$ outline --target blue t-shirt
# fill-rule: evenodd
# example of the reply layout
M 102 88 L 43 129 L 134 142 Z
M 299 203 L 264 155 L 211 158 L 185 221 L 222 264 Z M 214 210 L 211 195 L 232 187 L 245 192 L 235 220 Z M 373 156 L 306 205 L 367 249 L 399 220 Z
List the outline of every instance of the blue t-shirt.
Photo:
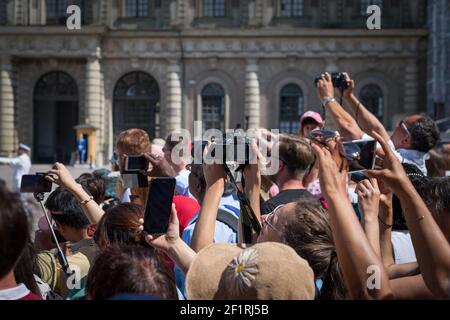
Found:
M 236 232 L 226 224 L 216 220 L 215 226 L 214 243 L 230 243 L 232 244 L 237 243 L 237 236 Z M 228 212 L 238 218 L 239 218 L 240 209 L 240 205 L 238 200 L 232 195 L 228 196 L 222 197 L 219 207 L 222 210 Z M 200 212 L 198 212 L 191 220 L 188 226 L 184 230 L 182 236 L 183 241 L 189 245 L 190 245 L 197 220 L 199 216 Z M 185 288 L 185 275 L 179 267 L 176 264 L 174 269 L 177 286 L 182 292 L 186 297 Z

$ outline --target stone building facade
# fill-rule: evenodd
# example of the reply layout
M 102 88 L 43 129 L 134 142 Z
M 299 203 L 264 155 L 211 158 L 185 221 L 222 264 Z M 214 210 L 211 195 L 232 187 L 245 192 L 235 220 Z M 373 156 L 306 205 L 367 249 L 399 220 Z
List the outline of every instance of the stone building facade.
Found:
M 74 124 L 89 124 L 98 128 L 97 142 L 98 162 L 103 163 L 112 154 L 115 134 L 128 127 L 143 127 L 152 137 L 163 137 L 172 130 L 182 128 L 193 130 L 194 120 L 203 120 L 205 126 L 221 129 L 258 127 L 277 128 L 287 131 L 297 131 L 299 116 L 306 110 L 322 111 L 313 80 L 324 71 L 348 71 L 357 80 L 357 93 L 390 129 L 402 115 L 426 110 L 426 65 L 427 49 L 426 0 L 199 0 L 0 0 L 0 154 L 12 153 L 18 141 L 32 145 L 35 162 L 67 161 L 75 146 Z M 81 30 L 68 30 L 65 25 L 65 8 L 74 2 L 82 8 L 83 22 Z M 381 5 L 383 13 L 381 30 L 367 30 L 365 8 L 371 4 Z
M 446 117 L 450 117 L 450 0 L 435 0 L 428 2 L 428 26 L 430 33 L 429 37 L 428 56 L 428 66 L 427 107 L 428 113 L 438 119 Z

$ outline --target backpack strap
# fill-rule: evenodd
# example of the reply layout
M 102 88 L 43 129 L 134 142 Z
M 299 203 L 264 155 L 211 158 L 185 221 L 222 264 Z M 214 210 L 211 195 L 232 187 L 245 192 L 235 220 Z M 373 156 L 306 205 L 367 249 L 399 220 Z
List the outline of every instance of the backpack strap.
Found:
M 225 224 L 233 230 L 233 232 L 237 233 L 238 232 L 238 228 L 239 220 L 235 215 L 225 210 L 219 208 L 217 215 L 216 221 L 217 221 L 221 222 Z M 196 223 L 198 219 L 198 216 L 192 220 L 189 224 L 190 225 Z

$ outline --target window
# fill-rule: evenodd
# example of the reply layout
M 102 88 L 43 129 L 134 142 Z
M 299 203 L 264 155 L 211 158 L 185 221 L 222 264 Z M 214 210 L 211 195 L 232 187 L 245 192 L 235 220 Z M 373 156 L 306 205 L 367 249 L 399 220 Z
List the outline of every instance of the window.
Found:
M 218 84 L 212 83 L 205 86 L 202 91 L 202 116 L 203 126 L 204 130 L 217 129 L 223 131 L 225 130 L 225 125 L 224 121 L 225 117 L 225 93 L 223 88 Z
M 281 3 L 281 16 L 284 17 L 296 17 L 303 16 L 304 8 L 304 1 L 302 0 L 282 0 Z
M 202 10 L 203 8 L 203 16 L 206 17 L 223 17 L 226 15 L 225 8 L 225 0 L 204 0 L 203 3 Z
M 149 16 L 150 12 L 149 11 L 149 0 L 127 0 L 126 3 L 126 13 L 127 17 L 145 17 Z
M 280 96 L 280 129 L 279 127 L 281 133 L 289 133 L 298 134 L 300 127 L 300 117 L 303 113 L 304 106 L 303 105 L 303 93 L 301 89 L 298 85 L 294 84 L 288 84 L 281 89 Z
M 383 92 L 379 86 L 372 84 L 370 84 L 363 87 L 360 92 L 360 99 L 364 106 L 381 121 L 383 121 L 384 111 L 384 103 Z
M 367 16 L 367 8 L 372 5 L 376 5 L 380 7 L 381 11 L 383 11 L 383 0 L 361 0 L 360 5 L 361 3 L 360 11 L 360 15 L 363 16 Z
M 132 128 L 137 128 L 145 130 L 152 138 L 158 135 L 159 129 L 158 117 L 160 96 L 160 90 L 158 84 L 154 78 L 143 72 L 133 72 L 124 76 L 118 81 L 114 90 L 114 135 L 116 136 L 122 131 Z
M 48 18 L 53 18 L 66 17 L 67 13 L 67 9 L 69 5 L 69 1 L 67 0 L 47 0 L 46 3 L 46 14 Z

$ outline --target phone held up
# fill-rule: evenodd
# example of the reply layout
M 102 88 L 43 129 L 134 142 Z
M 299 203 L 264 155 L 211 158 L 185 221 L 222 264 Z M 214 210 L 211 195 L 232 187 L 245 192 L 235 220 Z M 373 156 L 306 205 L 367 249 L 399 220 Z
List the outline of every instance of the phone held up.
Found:
M 167 232 L 175 188 L 176 182 L 175 178 L 153 178 L 150 183 L 144 218 L 144 231 L 150 234 L 163 234 Z
M 360 173 L 374 168 L 375 164 L 377 142 L 373 139 L 363 139 L 365 140 L 342 141 L 342 156 L 348 160 L 349 168 L 349 174 Z M 312 131 L 309 137 L 310 139 L 318 142 L 323 145 L 329 139 L 333 139 L 338 136 L 336 132 L 324 130 Z
M 37 173 L 34 175 L 23 175 L 22 178 L 21 182 L 20 191 L 22 193 L 46 193 L 51 192 L 52 188 L 52 182 L 49 181 L 45 179 L 46 174 L 44 173 Z

